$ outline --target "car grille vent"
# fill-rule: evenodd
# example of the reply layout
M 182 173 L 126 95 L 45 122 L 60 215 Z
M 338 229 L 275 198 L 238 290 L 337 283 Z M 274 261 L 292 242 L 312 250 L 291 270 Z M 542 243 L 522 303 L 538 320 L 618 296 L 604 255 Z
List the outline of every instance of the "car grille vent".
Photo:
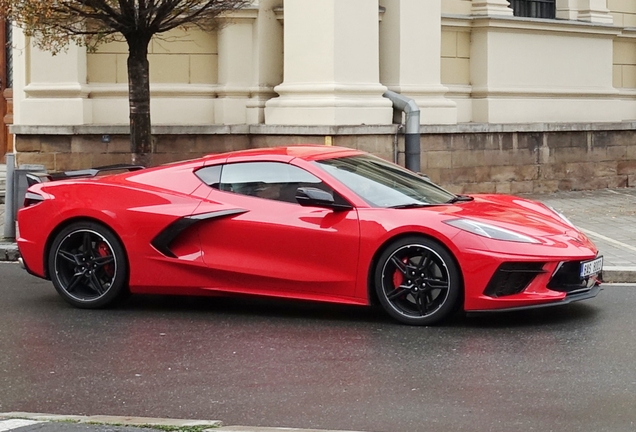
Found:
M 577 292 L 588 290 L 593 286 L 595 282 L 588 279 L 590 278 L 581 279 L 580 274 L 581 261 L 572 261 L 570 262 L 566 262 L 561 265 L 552 277 L 547 286 L 550 289 L 555 291 L 568 293 L 571 294 Z
M 543 267 L 545 263 L 511 263 L 503 263 L 497 270 L 486 288 L 483 294 L 493 297 L 501 297 L 520 293 L 527 287 L 538 274 L 544 273 Z

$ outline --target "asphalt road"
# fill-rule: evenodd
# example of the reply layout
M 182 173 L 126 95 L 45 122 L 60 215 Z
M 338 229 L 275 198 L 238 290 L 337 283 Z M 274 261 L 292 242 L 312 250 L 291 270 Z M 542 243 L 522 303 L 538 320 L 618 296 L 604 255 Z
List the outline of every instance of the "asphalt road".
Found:
M 636 338 L 636 286 L 609 286 L 595 299 L 558 308 L 470 317 L 460 316 L 442 327 L 418 328 L 396 324 L 378 310 L 307 303 L 254 300 L 157 297 L 134 297 L 118 309 L 95 311 L 72 309 L 59 298 L 50 284 L 27 275 L 16 264 L 0 262 L 0 412 L 23 411 L 59 414 L 144 416 L 220 420 L 225 424 L 373 431 L 632 431 L 636 429 Z

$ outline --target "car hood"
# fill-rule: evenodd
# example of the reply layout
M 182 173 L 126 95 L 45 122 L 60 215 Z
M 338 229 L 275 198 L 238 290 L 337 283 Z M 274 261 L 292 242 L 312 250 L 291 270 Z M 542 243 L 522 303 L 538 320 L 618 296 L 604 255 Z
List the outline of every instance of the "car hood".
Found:
M 473 195 L 474 201 L 456 203 L 446 210 L 447 215 L 459 218 L 466 218 L 487 223 L 535 237 L 560 235 L 564 234 L 579 237 L 580 231 L 568 223 L 548 207 L 538 202 L 510 195 L 501 195 Z

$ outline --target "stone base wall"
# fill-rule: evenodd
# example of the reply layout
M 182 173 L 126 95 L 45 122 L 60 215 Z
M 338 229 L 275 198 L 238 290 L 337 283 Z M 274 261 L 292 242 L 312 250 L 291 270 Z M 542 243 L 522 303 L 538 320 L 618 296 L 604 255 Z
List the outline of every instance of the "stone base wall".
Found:
M 516 194 L 636 186 L 636 124 L 624 123 L 614 124 L 467 125 L 445 126 L 421 126 L 421 169 L 435 182 L 456 193 L 496 192 Z M 394 160 L 396 143 L 398 148 L 397 161 L 403 165 L 403 138 L 396 125 L 385 126 L 319 127 L 282 127 L 262 126 L 157 128 L 154 132 L 152 165 L 195 158 L 206 154 L 245 149 L 305 143 L 334 145 L 360 149 L 390 160 Z M 40 164 L 50 171 L 61 171 L 130 162 L 130 141 L 123 127 L 14 127 L 18 165 Z
M 575 190 L 584 190 L 636 186 L 636 131 L 581 131 L 547 132 L 516 132 L 424 135 L 421 140 L 423 152 L 422 166 L 431 179 L 455 192 L 536 193 Z

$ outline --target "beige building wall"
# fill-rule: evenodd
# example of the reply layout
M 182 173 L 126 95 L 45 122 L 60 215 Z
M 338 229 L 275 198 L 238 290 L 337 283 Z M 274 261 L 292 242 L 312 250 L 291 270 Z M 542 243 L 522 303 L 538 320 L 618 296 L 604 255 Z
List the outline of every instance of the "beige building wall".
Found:
M 557 0 L 557 15 L 568 19 L 542 20 L 513 17 L 506 0 L 357 0 L 348 3 L 332 0 L 315 7 L 315 0 L 254 0 L 252 6 L 233 15 L 217 34 L 194 29 L 174 31 L 153 41 L 150 48 L 152 122 L 159 125 L 233 125 L 237 124 L 296 125 L 351 125 L 391 123 L 390 105 L 381 95 L 388 87 L 415 99 L 423 110 L 422 124 L 593 122 L 617 122 L 636 119 L 636 0 Z M 16 115 L 16 125 L 124 125 L 128 123 L 127 77 L 126 70 L 127 47 L 124 43 L 106 44 L 93 54 L 75 46 L 57 57 L 37 50 L 26 41 L 23 47 L 16 47 Z
M 445 18 L 442 21 L 441 48 L 441 83 L 449 89 L 447 97 L 455 101 L 457 106 L 457 123 L 471 122 L 473 117 L 471 95 L 472 90 L 471 83 L 470 55 L 471 45 L 471 26 L 468 20 Z M 465 3 L 471 2 L 461 1 Z
M 620 90 L 629 89 L 636 89 L 636 39 L 632 38 L 619 38 L 614 43 L 614 48 L 613 81 L 613 85 Z
M 614 25 L 623 29 L 621 33 L 615 38 L 613 46 L 613 85 L 619 91 L 622 111 L 625 119 L 636 119 L 636 2 L 628 0 L 608 0 L 608 7 L 613 18 Z
M 187 30 L 179 28 L 154 39 L 149 46 L 149 54 L 151 89 L 151 112 L 153 122 L 165 124 L 204 124 L 214 121 L 214 109 L 215 85 L 218 80 L 218 66 L 217 35 L 195 28 Z M 128 89 L 127 66 L 128 51 L 126 42 L 114 42 L 100 46 L 96 52 L 87 54 L 87 84 L 92 102 L 93 124 L 124 124 L 128 122 Z
M 478 19 L 473 24 L 471 51 L 471 74 L 473 109 L 473 121 L 491 123 L 556 122 L 611 122 L 624 120 L 617 98 L 618 94 L 612 84 L 612 68 L 613 39 L 617 33 L 614 27 L 555 21 L 547 23 L 527 21 Z M 516 31 L 510 32 L 513 24 Z
M 445 14 L 470 15 L 471 12 L 472 2 L 471 0 L 442 0 L 442 13 Z
M 631 0 L 607 0 L 607 6 L 613 18 L 614 25 L 621 27 L 636 27 L 636 2 Z
M 217 83 L 218 75 L 217 66 L 218 62 L 217 41 L 216 35 L 196 28 L 188 30 L 182 29 L 176 29 L 153 40 L 150 45 L 148 58 L 150 63 L 151 83 L 212 84 Z M 88 84 L 100 83 L 121 84 L 127 84 L 127 65 L 128 50 L 126 42 L 113 42 L 98 47 L 96 53 L 87 53 L 87 78 Z

